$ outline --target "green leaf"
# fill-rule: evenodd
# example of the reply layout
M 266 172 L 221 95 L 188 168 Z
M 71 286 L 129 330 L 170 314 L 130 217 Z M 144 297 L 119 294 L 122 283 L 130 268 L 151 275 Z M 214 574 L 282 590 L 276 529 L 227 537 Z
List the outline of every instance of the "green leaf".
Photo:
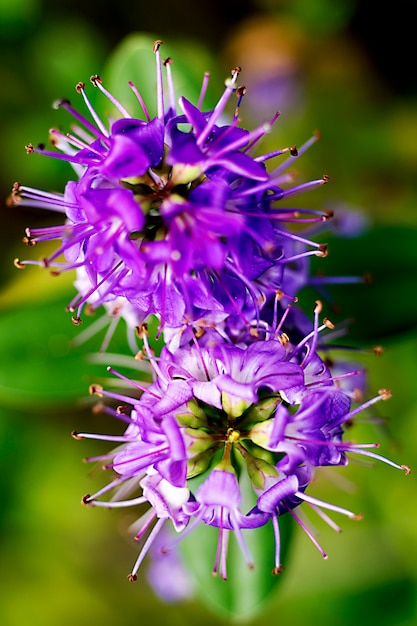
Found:
M 329 255 L 327 259 L 315 260 L 312 265 L 313 269 L 334 276 L 363 276 L 369 273 L 370 283 L 325 286 L 330 295 L 330 303 L 333 311 L 326 310 L 325 314 L 330 315 L 333 322 L 350 321 L 348 339 L 377 341 L 387 336 L 409 331 L 416 327 L 417 313 L 417 292 L 416 287 L 417 265 L 417 230 L 412 228 L 386 226 L 373 229 L 356 238 L 337 238 L 329 240 Z M 300 299 L 306 310 L 312 310 L 313 296 L 304 294 Z
M 65 307 L 71 297 L 58 299 L 49 297 L 40 302 L 35 302 L 30 306 L 20 306 L 3 313 L 0 319 L 1 350 L 0 361 L 0 404 L 11 407 L 32 408 L 40 407 L 51 408 L 77 402 L 88 395 L 88 387 L 93 382 L 109 386 L 115 385 L 116 379 L 107 374 L 106 366 L 111 365 L 133 368 L 146 368 L 146 364 L 138 363 L 126 350 L 126 329 L 122 320 L 112 339 L 110 347 L 117 355 L 117 364 L 111 354 L 98 354 L 105 330 L 80 345 L 74 346 L 74 340 L 82 328 L 72 325 L 70 314 L 65 311 Z M 86 316 L 82 329 L 91 322 Z M 99 310 L 96 315 L 100 316 Z
M 151 116 L 156 116 L 156 81 L 155 56 L 152 51 L 154 42 L 161 37 L 155 35 L 140 33 L 132 33 L 119 44 L 110 56 L 103 70 L 103 77 L 107 87 L 123 104 L 133 115 L 140 117 L 138 101 L 128 85 L 128 81 L 132 81 L 140 92 Z M 215 70 L 213 61 L 201 44 L 182 41 L 168 41 L 162 45 L 161 50 L 162 59 L 169 56 L 173 59 L 172 71 L 175 85 L 176 99 L 183 95 L 197 104 L 204 74 L 207 70 L 212 75 Z M 212 76 L 207 93 L 204 103 L 206 108 L 211 108 L 221 93 L 223 83 Z M 103 106 L 98 102 L 97 107 Z

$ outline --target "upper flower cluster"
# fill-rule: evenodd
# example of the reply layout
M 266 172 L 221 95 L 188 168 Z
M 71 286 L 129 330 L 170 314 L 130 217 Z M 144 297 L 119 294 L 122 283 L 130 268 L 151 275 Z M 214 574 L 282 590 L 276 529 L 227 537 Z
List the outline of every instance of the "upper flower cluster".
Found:
M 51 129 L 51 141 L 59 151 L 48 151 L 43 147 L 27 146 L 27 150 L 67 161 L 74 166 L 79 180 L 67 182 L 64 194 L 49 193 L 15 184 L 12 195 L 13 202 L 60 211 L 66 219 L 61 226 L 37 229 L 28 228 L 25 241 L 29 246 L 52 238 L 62 240 L 55 252 L 39 261 L 15 260 L 18 267 L 33 263 L 49 267 L 54 274 L 67 270 L 78 270 L 78 295 L 69 305 L 75 323 L 80 323 L 83 306 L 89 302 L 90 309 L 122 299 L 137 312 L 138 322 L 150 314 L 157 314 L 163 328 L 178 330 L 185 325 L 215 325 L 230 315 L 259 316 L 259 308 L 278 291 L 291 301 L 308 279 L 305 260 L 309 255 L 326 256 L 326 247 L 290 231 L 284 222 L 314 223 L 327 221 L 329 214 L 290 209 L 280 206 L 287 197 L 326 183 L 327 176 L 298 186 L 285 185 L 293 178 L 286 171 L 289 165 L 317 139 L 316 134 L 299 150 L 293 147 L 254 157 L 254 150 L 279 115 L 251 132 L 239 127 L 238 111 L 245 89 L 237 84 L 240 68 L 235 68 L 215 108 L 206 112 L 203 107 L 208 75 L 204 79 L 198 104 L 194 105 L 183 97 L 178 100 L 183 113 L 177 114 L 170 59 L 160 60 L 160 41 L 154 45 L 157 71 L 157 117 L 151 118 L 135 85 L 130 85 L 142 106 L 144 119 L 135 118 L 105 89 L 99 76 L 92 76 L 91 81 L 113 105 L 120 119 L 104 122 L 92 106 L 82 82 L 75 86 L 90 113 L 91 121 L 75 110 L 66 99 L 57 103 L 75 118 L 76 123 L 72 132 L 65 135 L 55 129 Z M 234 93 L 238 98 L 232 121 L 225 124 L 225 108 Z M 287 160 L 270 172 L 265 166 L 269 159 L 287 154 Z M 163 93 L 163 66 L 168 74 L 168 97 Z

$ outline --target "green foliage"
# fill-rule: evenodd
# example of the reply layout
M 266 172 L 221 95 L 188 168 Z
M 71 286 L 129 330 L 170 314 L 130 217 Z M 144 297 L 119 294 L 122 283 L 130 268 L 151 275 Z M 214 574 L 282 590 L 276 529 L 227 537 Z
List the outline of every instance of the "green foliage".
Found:
M 320 263 L 312 263 L 318 271 L 328 270 L 332 276 L 353 276 L 364 277 L 364 283 L 349 285 L 330 285 L 327 291 L 330 295 L 329 302 L 333 321 L 342 323 L 345 319 L 349 322 L 347 338 L 348 342 L 354 341 L 359 344 L 365 342 L 379 342 L 390 336 L 411 331 L 416 328 L 417 312 L 417 294 L 416 287 L 417 265 L 417 229 L 393 225 L 373 228 L 355 238 L 337 238 L 329 240 L 329 257 Z

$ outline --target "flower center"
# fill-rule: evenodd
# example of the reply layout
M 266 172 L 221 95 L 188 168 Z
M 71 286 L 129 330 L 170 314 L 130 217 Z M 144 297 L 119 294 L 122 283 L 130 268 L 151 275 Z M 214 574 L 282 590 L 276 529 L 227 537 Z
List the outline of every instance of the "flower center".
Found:
M 252 440 L 252 433 L 254 426 L 272 418 L 275 414 L 277 406 L 283 401 L 278 393 L 270 394 L 260 396 L 258 403 L 247 406 L 238 416 L 229 413 L 223 408 L 218 408 L 199 400 L 193 400 L 187 404 L 190 412 L 177 417 L 181 425 L 186 427 L 185 432 L 189 439 L 188 452 L 188 479 L 204 473 L 212 464 L 214 460 L 227 459 L 238 472 L 242 458 L 249 467 L 256 459 L 273 466 L 282 456 L 262 448 L 259 444 Z M 239 462 L 234 451 L 238 451 Z M 243 406 L 243 402 L 238 405 Z

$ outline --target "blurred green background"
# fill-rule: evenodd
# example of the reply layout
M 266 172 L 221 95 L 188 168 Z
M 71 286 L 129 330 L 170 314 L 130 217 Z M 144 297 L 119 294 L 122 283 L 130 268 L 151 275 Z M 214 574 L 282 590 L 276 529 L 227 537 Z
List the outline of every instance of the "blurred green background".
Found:
M 372 273 L 374 280 L 370 286 L 344 287 L 333 292 L 336 308 L 329 304 L 326 313 L 337 319 L 352 318 L 351 341 L 367 348 L 383 344 L 386 353 L 380 358 L 365 354 L 358 358 L 370 369 L 370 395 L 383 386 L 393 390 L 393 398 L 374 413 L 385 419 L 377 425 L 361 424 L 351 432 L 356 441 L 380 441 L 382 453 L 416 469 L 417 403 L 414 394 L 417 369 L 417 84 L 414 61 L 405 42 L 413 41 L 417 7 L 414 1 L 397 0 L 394 10 L 376 9 L 364 0 L 247 0 L 206 3 L 160 0 L 157 4 L 84 0 L 0 0 L 0 134 L 2 145 L 0 180 L 2 204 L 0 292 L 0 622 L 6 626 L 82 626 L 93 623 L 126 626 L 148 621 L 169 625 L 227 623 L 194 600 L 166 606 L 149 589 L 144 572 L 134 586 L 125 579 L 136 557 L 136 548 L 125 534 L 132 514 L 82 508 L 79 503 L 82 494 L 96 489 L 99 480 L 81 458 L 107 449 L 89 442 L 76 442 L 69 436 L 72 429 L 107 432 L 115 426 L 90 411 L 87 389 L 91 380 L 101 381 L 110 358 L 92 365 L 87 356 L 101 345 L 98 336 L 75 351 L 70 345 L 77 332 L 63 309 L 72 296 L 71 277 L 54 278 L 34 267 L 18 273 L 11 261 L 28 253 L 21 242 L 25 227 L 54 223 L 53 216 L 34 209 L 8 207 L 5 200 L 14 181 L 61 192 L 71 169 L 51 159 L 25 155 L 24 144 L 46 142 L 50 126 L 67 126 L 70 120 L 50 107 L 53 100 L 67 96 L 76 102 L 75 83 L 99 72 L 108 84 L 117 87 L 124 74 L 118 69 L 134 33 L 141 32 L 166 40 L 166 53 L 191 63 L 189 82 L 195 86 L 205 69 L 213 73 L 212 92 L 217 98 L 229 69 L 239 63 L 248 92 L 241 110 L 242 125 L 249 128 L 282 111 L 265 148 L 303 143 L 318 128 L 322 138 L 296 165 L 303 180 L 330 174 L 331 184 L 301 199 L 303 207 L 360 211 L 364 222 L 361 236 L 330 240 L 330 256 L 325 260 L 327 273 Z M 320 540 L 330 557 L 324 562 L 299 528 L 294 531 L 294 540 L 279 585 L 264 610 L 247 623 L 286 623 L 329 626 L 368 624 L 411 626 L 417 624 L 417 505 L 415 480 L 381 464 L 369 467 L 353 463 L 346 469 L 320 473 L 313 494 L 365 514 L 360 524 L 342 519 L 342 537 L 319 523 Z M 122 328 L 110 346 L 113 352 L 125 345 Z M 137 66 L 134 80 L 140 85 L 142 69 Z

